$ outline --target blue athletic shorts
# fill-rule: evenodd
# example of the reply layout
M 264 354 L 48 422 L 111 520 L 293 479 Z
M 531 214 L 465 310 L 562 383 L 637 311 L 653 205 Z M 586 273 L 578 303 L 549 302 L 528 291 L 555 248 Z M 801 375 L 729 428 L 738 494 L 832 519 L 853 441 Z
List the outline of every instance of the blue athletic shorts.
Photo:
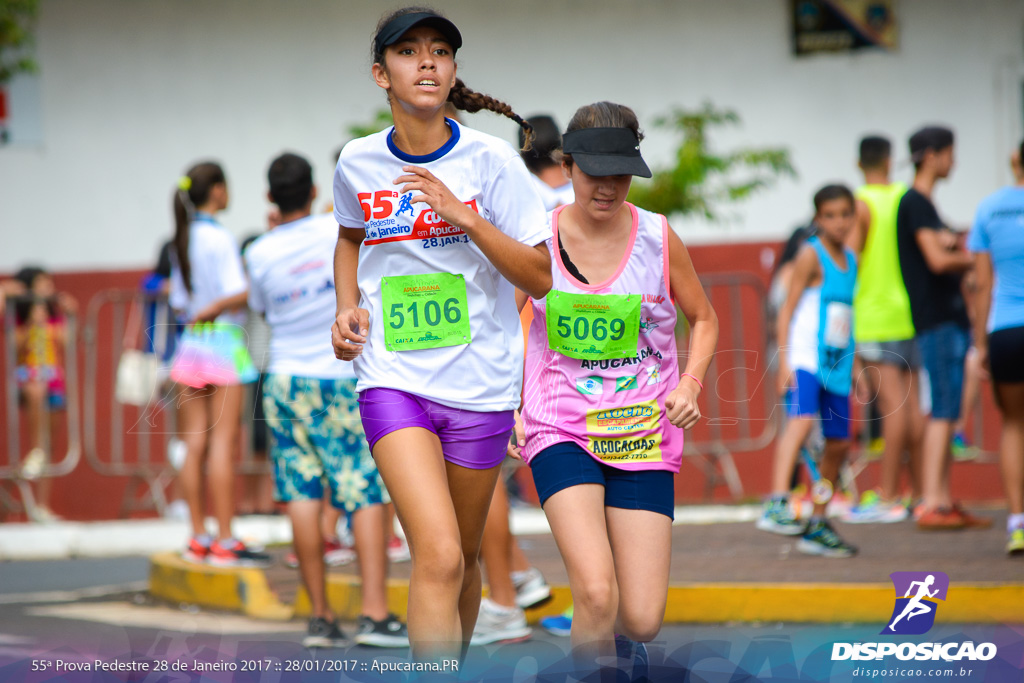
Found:
M 849 439 L 850 405 L 849 396 L 836 394 L 828 391 L 822 386 L 815 374 L 798 368 L 795 372 L 795 387 L 791 388 L 787 396 L 787 414 L 791 417 L 807 417 L 820 416 L 823 434 L 826 439 Z
M 591 483 L 605 486 L 605 507 L 650 511 L 663 514 L 674 520 L 674 476 L 672 472 L 663 470 L 625 470 L 612 467 L 597 460 L 577 444 L 570 442 L 563 442 L 544 449 L 531 460 L 530 465 L 541 506 L 555 493 L 575 485 Z
M 281 502 L 323 499 L 325 486 L 330 489 L 332 505 L 351 514 L 365 506 L 391 502 L 370 453 L 362 428 L 358 410 L 355 379 L 317 379 L 271 374 L 266 377 L 263 388 L 265 417 L 271 432 L 271 455 L 275 485 L 275 499 Z

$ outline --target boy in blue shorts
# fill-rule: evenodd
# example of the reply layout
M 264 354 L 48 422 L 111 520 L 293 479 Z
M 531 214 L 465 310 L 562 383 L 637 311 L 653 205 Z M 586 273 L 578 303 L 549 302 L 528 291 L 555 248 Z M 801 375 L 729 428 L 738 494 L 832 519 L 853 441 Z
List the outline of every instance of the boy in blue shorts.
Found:
M 350 516 L 359 563 L 362 592 L 362 611 L 354 640 L 358 644 L 383 647 L 405 647 L 409 644 L 405 626 L 387 610 L 386 585 L 385 503 L 390 502 L 367 446 L 359 418 L 352 365 L 335 359 L 329 333 L 336 312 L 332 253 L 337 240 L 337 225 L 329 214 L 311 217 L 310 210 L 316 195 L 310 163 L 297 155 L 285 154 L 272 161 L 268 174 L 270 199 L 281 211 L 281 224 L 255 241 L 244 254 L 250 279 L 249 304 L 254 311 L 263 312 L 271 329 L 270 364 L 264 386 L 264 410 L 272 436 L 271 452 L 275 482 L 275 499 L 287 503 L 302 582 L 310 597 L 313 612 L 304 647 L 335 647 L 346 642 L 326 601 L 323 544 L 320 528 L 321 506 L 327 488 L 333 505 Z
M 796 547 L 806 554 L 840 558 L 853 556 L 858 551 L 838 536 L 826 517 L 826 511 L 839 470 L 849 451 L 849 400 L 853 367 L 852 306 L 857 270 L 855 254 L 843 245 L 855 222 L 855 201 L 850 189 L 840 185 L 828 185 L 814 195 L 815 215 L 818 234 L 807 241 L 796 258 L 789 291 L 777 321 L 780 353 L 778 382 L 780 394 L 787 394 L 787 410 L 790 418 L 777 444 L 773 466 L 772 494 L 757 528 L 785 535 L 803 535 Z M 816 419 L 820 419 L 825 445 L 820 468 L 820 480 L 814 485 L 814 507 L 806 527 L 788 513 L 788 492 L 790 477 L 800 451 L 810 434 Z

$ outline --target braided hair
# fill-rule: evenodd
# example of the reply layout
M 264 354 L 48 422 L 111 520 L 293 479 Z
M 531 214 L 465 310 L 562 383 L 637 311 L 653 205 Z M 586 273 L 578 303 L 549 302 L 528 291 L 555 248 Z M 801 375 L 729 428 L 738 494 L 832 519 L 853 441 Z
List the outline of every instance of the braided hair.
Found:
M 531 148 L 534 135 L 531 124 L 515 113 L 510 105 L 495 98 L 475 91 L 467 87 L 461 79 L 457 78 L 446 99 L 457 109 L 471 113 L 486 110 L 505 116 L 519 125 L 524 133 L 524 141 L 521 148 L 524 152 Z M 385 14 L 378 23 L 375 34 L 379 33 L 387 24 L 397 18 L 408 14 L 425 12 L 443 16 L 440 12 L 426 6 L 409 6 Z M 371 44 L 371 52 L 372 62 L 380 65 L 386 70 L 384 50 L 377 51 L 375 39 Z
M 515 122 L 522 128 L 524 141 L 521 150 L 526 151 L 530 149 L 534 136 L 532 125 L 513 111 L 511 106 L 493 97 L 474 91 L 466 86 L 461 79 L 457 78 L 449 93 L 448 100 L 458 109 L 471 113 L 475 113 L 483 109 L 505 116 Z

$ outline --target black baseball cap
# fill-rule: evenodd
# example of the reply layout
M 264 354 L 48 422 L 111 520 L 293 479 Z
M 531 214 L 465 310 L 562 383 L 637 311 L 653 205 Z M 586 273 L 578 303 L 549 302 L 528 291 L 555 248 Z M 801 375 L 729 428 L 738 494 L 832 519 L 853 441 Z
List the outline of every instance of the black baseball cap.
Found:
M 579 129 L 565 133 L 562 140 L 563 153 L 571 155 L 573 161 L 586 174 L 592 176 L 632 175 L 647 178 L 653 175 L 641 155 L 638 137 L 631 129 L 619 127 Z
M 908 142 L 912 161 L 916 163 L 922 160 L 926 151 L 931 150 L 940 151 L 954 144 L 954 134 L 951 129 L 941 126 L 928 126 L 920 129 L 911 135 Z
M 444 37 L 451 46 L 454 54 L 462 45 L 462 39 L 461 34 L 455 25 L 448 19 L 432 12 L 412 12 L 395 18 L 382 27 L 375 37 L 375 49 L 378 54 L 383 53 L 384 48 L 395 43 L 408 31 L 417 26 L 426 26 L 437 29 Z

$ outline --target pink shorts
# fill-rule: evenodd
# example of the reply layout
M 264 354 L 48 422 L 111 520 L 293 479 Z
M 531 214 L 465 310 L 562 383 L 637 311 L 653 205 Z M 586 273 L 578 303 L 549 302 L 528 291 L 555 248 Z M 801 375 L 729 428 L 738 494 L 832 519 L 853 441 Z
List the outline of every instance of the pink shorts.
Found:
M 421 427 L 435 433 L 440 440 L 445 460 L 464 467 L 474 469 L 488 469 L 499 465 L 504 459 L 514 421 L 514 411 L 478 412 L 448 407 L 423 397 L 402 391 L 384 388 L 371 388 L 360 393 L 358 398 L 361 420 L 371 452 L 377 441 L 389 433 L 408 427 Z

